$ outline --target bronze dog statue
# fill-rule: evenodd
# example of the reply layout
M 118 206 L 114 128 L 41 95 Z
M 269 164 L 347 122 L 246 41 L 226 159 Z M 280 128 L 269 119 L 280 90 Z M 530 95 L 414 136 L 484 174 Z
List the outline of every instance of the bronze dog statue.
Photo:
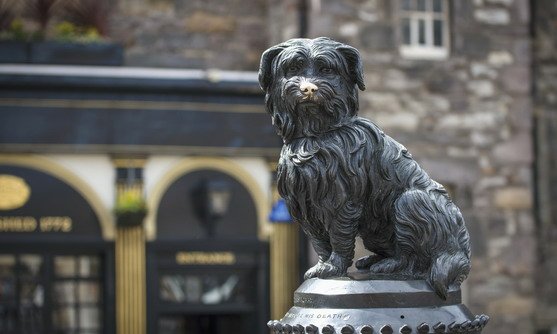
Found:
M 359 52 L 353 47 L 323 37 L 315 39 L 292 39 L 270 48 L 262 55 L 258 80 L 266 94 L 265 103 L 274 125 L 284 142 L 278 167 L 278 185 L 280 194 L 287 202 L 291 215 L 309 237 L 320 261 L 305 273 L 305 278 L 327 278 L 345 275 L 353 260 L 356 235 L 360 235 L 366 248 L 374 254 L 358 260 L 355 265 L 359 270 L 368 269 L 373 273 L 402 275 L 427 280 L 440 297 L 446 298 L 449 286 L 460 284 L 468 275 L 470 268 L 470 252 L 469 237 L 461 212 L 451 200 L 443 186 L 430 178 L 420 167 L 403 145 L 386 135 L 371 121 L 358 117 L 358 88 L 364 91 L 363 67 Z

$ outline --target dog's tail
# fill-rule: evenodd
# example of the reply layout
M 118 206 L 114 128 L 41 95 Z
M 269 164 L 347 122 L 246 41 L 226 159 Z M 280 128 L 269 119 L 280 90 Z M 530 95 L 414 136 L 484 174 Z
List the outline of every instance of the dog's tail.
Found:
M 463 217 L 460 211 L 452 202 L 448 201 L 445 206 L 448 214 L 446 218 L 453 223 L 449 224 L 457 234 L 452 236 L 453 242 L 448 243 L 451 247 L 440 252 L 437 257 L 433 257 L 428 281 L 438 295 L 442 298 L 446 300 L 448 295 L 448 291 L 451 286 L 459 286 L 466 278 L 470 271 L 470 250 L 469 235 L 466 229 Z
M 469 259 L 464 252 L 459 252 L 456 254 L 443 253 L 433 261 L 428 281 L 438 295 L 442 298 L 446 300 L 448 295 L 448 290 L 451 285 L 460 284 L 467 276 L 470 270 L 470 266 Z

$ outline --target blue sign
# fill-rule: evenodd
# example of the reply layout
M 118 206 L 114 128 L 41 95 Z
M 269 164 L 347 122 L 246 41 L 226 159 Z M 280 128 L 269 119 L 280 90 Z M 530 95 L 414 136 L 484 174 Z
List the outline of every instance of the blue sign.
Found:
M 284 200 L 285 199 L 280 198 L 282 199 L 277 200 L 273 206 L 270 214 L 269 215 L 269 221 L 275 223 L 291 223 L 292 219 L 289 213 L 288 208 Z

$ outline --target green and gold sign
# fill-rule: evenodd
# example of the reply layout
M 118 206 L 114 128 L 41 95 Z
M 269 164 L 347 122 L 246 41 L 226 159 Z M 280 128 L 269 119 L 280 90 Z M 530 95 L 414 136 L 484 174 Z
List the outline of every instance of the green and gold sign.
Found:
M 40 235 L 44 239 L 53 238 L 61 234 L 68 234 L 90 238 L 100 238 L 102 234 L 97 216 L 85 198 L 69 184 L 51 174 L 29 167 L 5 164 L 0 164 L 0 244 L 3 238 L 9 238 L 13 236 L 32 235 Z
M 5 174 L 0 174 L 0 210 L 11 210 L 19 208 L 23 206 L 28 200 L 31 193 L 30 188 L 24 179 L 13 175 Z
M 73 223 L 71 217 L 61 216 L 56 216 L 40 217 L 39 219 L 29 216 L 22 216 L 4 217 L 0 216 L 0 232 L 71 232 Z

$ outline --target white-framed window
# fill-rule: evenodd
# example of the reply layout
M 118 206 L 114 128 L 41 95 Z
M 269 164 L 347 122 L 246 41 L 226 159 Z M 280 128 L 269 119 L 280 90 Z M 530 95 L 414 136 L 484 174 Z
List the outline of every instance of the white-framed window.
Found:
M 449 54 L 449 0 L 398 0 L 398 7 L 400 31 L 400 44 L 399 49 L 402 56 L 407 58 L 430 59 L 445 59 Z

